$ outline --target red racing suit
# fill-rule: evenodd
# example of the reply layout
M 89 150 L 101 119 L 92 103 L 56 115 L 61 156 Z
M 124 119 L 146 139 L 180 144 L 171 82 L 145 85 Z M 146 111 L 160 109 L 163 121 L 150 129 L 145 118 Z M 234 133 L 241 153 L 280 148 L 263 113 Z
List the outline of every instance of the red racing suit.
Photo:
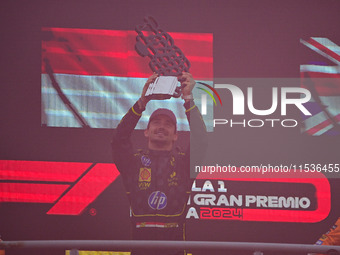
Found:
M 177 150 L 169 151 L 156 151 L 148 150 L 135 152 L 130 139 L 131 134 L 140 118 L 142 114 L 143 109 L 139 109 L 137 102 L 123 118 L 117 127 L 112 143 L 113 155 L 114 162 L 122 176 L 130 203 L 133 240 L 185 240 L 185 226 L 186 206 L 191 189 L 190 172 L 190 151 L 189 146 L 185 153 Z M 206 129 L 200 113 L 198 109 L 192 101 L 184 104 L 190 127 L 190 135 L 194 135 L 204 148 L 206 141 Z M 134 250 L 131 254 L 184 254 L 183 250 Z

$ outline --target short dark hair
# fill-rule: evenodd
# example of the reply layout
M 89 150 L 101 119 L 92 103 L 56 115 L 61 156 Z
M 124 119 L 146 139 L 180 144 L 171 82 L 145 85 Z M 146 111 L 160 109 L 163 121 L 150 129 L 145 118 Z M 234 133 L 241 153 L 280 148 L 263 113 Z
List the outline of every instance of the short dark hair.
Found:
M 156 117 L 160 115 L 164 115 L 168 117 L 169 117 L 170 121 L 171 120 L 175 127 L 175 131 L 177 131 L 177 120 L 175 115 L 171 110 L 164 108 L 160 108 L 156 110 L 151 114 L 147 127 L 148 128 L 149 128 L 150 122 Z

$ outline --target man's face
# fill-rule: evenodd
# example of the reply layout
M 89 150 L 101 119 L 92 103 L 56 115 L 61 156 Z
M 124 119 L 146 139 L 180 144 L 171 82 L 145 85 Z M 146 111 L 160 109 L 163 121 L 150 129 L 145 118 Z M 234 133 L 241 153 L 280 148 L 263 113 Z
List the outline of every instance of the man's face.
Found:
M 149 127 L 145 130 L 144 134 L 149 140 L 149 147 L 154 145 L 156 148 L 163 149 L 167 150 L 172 148 L 173 143 L 177 140 L 177 136 L 176 129 L 175 125 L 168 116 L 164 115 L 159 115 L 155 117 L 154 117 L 150 123 L 149 122 Z M 153 149 L 152 146 L 151 149 Z

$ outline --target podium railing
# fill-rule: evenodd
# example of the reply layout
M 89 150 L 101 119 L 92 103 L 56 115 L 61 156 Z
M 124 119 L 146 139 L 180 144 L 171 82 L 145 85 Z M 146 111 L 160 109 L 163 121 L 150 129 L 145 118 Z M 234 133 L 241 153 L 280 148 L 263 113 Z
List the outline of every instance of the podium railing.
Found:
M 277 251 L 281 253 L 313 253 L 336 254 L 340 254 L 340 246 L 313 245 L 303 244 L 264 243 L 246 242 L 227 242 L 205 241 L 160 241 L 140 240 L 136 241 L 132 240 L 42 240 L 37 241 L 4 241 L 0 242 L 0 249 L 37 249 L 58 249 L 71 250 L 73 254 L 77 254 L 77 250 L 94 250 L 103 251 L 118 250 L 141 249 L 182 249 L 193 251 L 198 250 L 202 251 L 205 250 L 210 251 L 215 250 L 224 251 L 251 251 L 255 255 L 259 255 L 268 252 L 273 252 Z

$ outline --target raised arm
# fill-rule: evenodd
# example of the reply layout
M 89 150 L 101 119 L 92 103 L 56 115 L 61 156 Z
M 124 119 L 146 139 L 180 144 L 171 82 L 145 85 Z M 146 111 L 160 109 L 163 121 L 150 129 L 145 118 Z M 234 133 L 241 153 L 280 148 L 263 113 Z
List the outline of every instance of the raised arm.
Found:
M 113 160 L 117 167 L 120 172 L 125 171 L 129 168 L 129 163 L 133 158 L 133 149 L 132 144 L 130 140 L 131 135 L 137 124 L 149 100 L 145 97 L 145 93 L 150 83 L 151 83 L 157 78 L 158 74 L 154 74 L 149 77 L 144 86 L 141 95 L 140 99 L 132 106 L 122 119 L 115 130 L 111 145 L 112 146 Z
M 201 114 L 193 99 L 192 93 L 192 89 L 193 89 L 196 83 L 193 78 L 191 74 L 184 71 L 177 79 L 181 82 L 182 90 L 182 97 L 184 100 L 184 106 L 186 110 L 186 115 L 189 123 L 190 129 L 190 145 L 187 150 L 186 154 L 190 156 L 192 164 L 197 160 L 201 161 L 205 154 L 208 142 L 206 127 Z

